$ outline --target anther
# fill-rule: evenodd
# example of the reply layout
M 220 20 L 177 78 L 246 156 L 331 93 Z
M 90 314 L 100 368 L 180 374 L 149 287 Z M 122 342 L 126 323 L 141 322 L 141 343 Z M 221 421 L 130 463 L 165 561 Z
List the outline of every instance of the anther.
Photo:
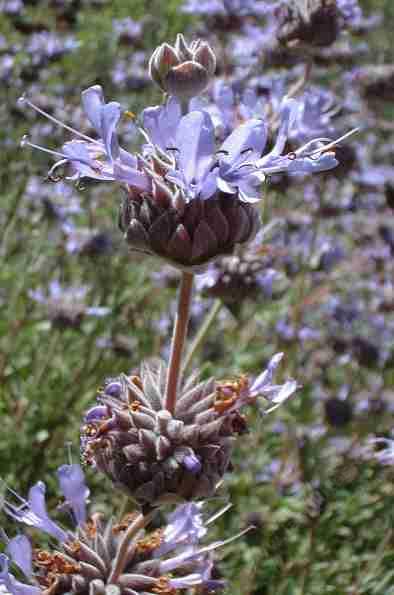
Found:
M 23 148 L 28 145 L 30 144 L 28 140 L 29 138 L 27 134 L 24 134 L 20 142 L 20 147 Z

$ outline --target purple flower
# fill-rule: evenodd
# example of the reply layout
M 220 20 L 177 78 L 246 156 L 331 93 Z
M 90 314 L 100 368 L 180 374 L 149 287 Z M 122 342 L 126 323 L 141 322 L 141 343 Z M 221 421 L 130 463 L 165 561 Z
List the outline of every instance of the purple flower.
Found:
M 141 38 L 142 32 L 142 22 L 134 21 L 131 17 L 127 17 L 120 19 L 113 19 L 112 24 L 114 33 L 121 38 L 128 41 L 133 41 Z
M 383 447 L 374 452 L 373 458 L 383 465 L 394 465 L 394 440 L 392 439 L 381 437 L 372 438 L 368 441 L 372 445 L 378 445 Z
M 332 136 L 335 131 L 330 119 L 338 112 L 338 108 L 335 104 L 335 100 L 332 94 L 324 89 L 320 88 L 312 88 L 305 92 L 301 97 L 297 99 L 299 107 L 290 132 L 291 140 L 297 142 L 305 142 L 314 138 Z
M 66 500 L 65 504 L 72 509 L 77 525 L 83 525 L 86 521 L 86 501 L 89 495 L 89 490 L 85 483 L 85 477 L 81 467 L 77 464 L 73 464 L 69 465 L 63 465 L 58 469 L 57 474 L 60 488 Z
M 232 414 L 247 405 L 254 404 L 260 396 L 264 398 L 269 404 L 267 408 L 261 409 L 264 415 L 273 411 L 294 394 L 298 387 L 297 382 L 291 379 L 287 380 L 284 384 L 273 384 L 275 372 L 279 364 L 283 357 L 283 353 L 276 353 L 270 360 L 266 369 L 251 383 L 250 380 L 244 377 L 234 382 L 217 383 L 217 393 L 218 397 L 215 405 L 216 411 L 223 411 L 224 415 Z
M 201 502 L 197 503 L 192 502 L 186 504 L 180 505 L 176 508 L 175 512 L 170 515 L 168 519 L 168 523 L 163 534 L 163 540 L 158 551 L 158 555 L 162 555 L 178 547 L 179 545 L 188 546 L 197 544 L 206 534 L 207 530 L 203 520 L 202 509 L 203 505 Z
M 182 8 L 183 12 L 195 14 L 200 14 L 206 16 L 264 16 L 270 8 L 265 1 L 251 0 L 187 0 Z
M 9 540 L 7 544 L 6 551 L 12 560 L 28 578 L 32 576 L 32 547 L 28 538 L 24 535 L 20 534 Z
M 198 457 L 193 453 L 193 454 L 186 455 L 183 459 L 182 463 L 184 467 L 185 467 L 192 473 L 197 475 L 201 471 L 202 467 L 202 465 Z
M 165 152 L 168 147 L 173 147 L 176 145 L 175 134 L 182 116 L 180 104 L 175 97 L 170 97 L 167 101 L 164 106 L 158 106 L 147 108 L 142 112 L 142 123 L 145 130 L 148 135 L 150 143 Z M 147 150 L 149 150 L 149 146 L 146 146 Z
M 266 155 L 261 157 L 267 138 L 266 126 L 263 120 L 253 119 L 242 124 L 232 132 L 217 150 L 215 150 L 214 129 L 212 119 L 206 111 L 194 111 L 181 118 L 175 136 L 175 145 L 173 149 L 175 167 L 168 172 L 166 179 L 176 185 L 184 193 L 186 201 L 196 198 L 209 199 L 218 190 L 230 194 L 239 193 L 240 199 L 246 202 L 254 202 L 261 199 L 260 187 L 267 175 L 280 172 L 297 173 L 311 173 L 333 168 L 337 165 L 334 152 L 328 151 L 338 143 L 323 144 L 324 139 L 315 139 L 292 153 L 282 156 L 283 151 L 300 105 L 294 100 L 285 100 L 282 107 L 282 121 L 274 148 Z
M 57 540 L 62 543 L 70 538 L 70 533 L 63 529 L 48 516 L 45 501 L 46 488 L 44 482 L 38 482 L 29 491 L 28 502 L 15 493 L 11 492 L 17 499 L 17 505 L 5 500 L 4 511 L 15 520 L 49 534 Z M 75 464 L 61 466 L 57 472 L 60 488 L 66 500 L 65 504 L 72 509 L 76 523 L 79 527 L 86 522 L 86 501 L 89 495 L 89 491 L 85 483 L 84 475 L 80 466 Z M 24 536 L 20 535 L 9 541 L 7 549 L 13 560 L 24 572 L 27 576 L 31 576 L 31 545 Z
M 356 30 L 368 30 L 380 24 L 382 17 L 380 14 L 373 14 L 365 18 L 363 12 L 358 0 L 337 0 L 337 6 L 348 28 Z
M 292 128 L 296 120 L 299 109 L 299 103 L 293 99 L 288 99 L 282 102 L 281 118 L 281 122 L 276 141 L 272 150 L 266 155 L 256 162 L 257 168 L 266 175 L 283 172 L 298 174 L 307 174 L 332 169 L 338 164 L 334 152 L 330 150 L 348 135 L 327 144 L 326 138 L 317 138 L 310 141 L 293 152 L 286 155 L 282 155 L 284 149 Z
M 56 279 L 49 283 L 48 291 L 46 293 L 41 289 L 31 290 L 27 293 L 31 299 L 47 307 L 50 320 L 56 325 L 60 327 L 78 327 L 85 315 L 89 316 L 100 317 L 106 316 L 110 310 L 106 307 L 87 307 L 85 303 L 85 297 L 90 289 L 86 286 L 76 286 L 63 287 Z
M 333 149 L 338 142 L 348 135 L 334 142 L 328 142 L 326 138 L 316 138 L 286 156 L 282 154 L 300 108 L 299 103 L 292 99 L 286 99 L 282 102 L 280 114 L 281 122 L 276 142 L 272 150 L 262 157 L 267 138 L 266 123 L 260 119 L 251 119 L 242 124 L 229 135 L 217 150 L 214 125 L 210 115 L 204 110 L 194 110 L 182 117 L 179 105 L 175 98 L 170 98 L 165 105 L 144 110 L 142 118 L 146 131 L 141 130 L 149 142 L 144 148 L 145 156 L 133 155 L 120 148 L 117 140 L 116 129 L 121 113 L 120 103 L 115 102 L 105 103 L 102 88 L 96 85 L 82 92 L 82 101 L 85 114 L 101 140 L 95 140 L 68 127 L 47 114 L 26 99 L 26 103 L 53 121 L 70 130 L 79 137 L 63 145 L 63 153 L 55 153 L 62 158 L 51 169 L 50 176 L 60 166 L 71 164 L 74 171 L 72 178 L 86 177 L 101 180 L 122 182 L 139 191 L 150 191 L 158 184 L 175 197 L 180 191 L 185 204 L 196 198 L 205 200 L 213 197 L 218 190 L 230 194 L 238 193 L 241 201 L 254 202 L 260 199 L 260 186 L 268 174 L 284 172 L 291 173 L 312 173 L 334 168 L 337 164 Z M 159 162 L 163 173 L 159 176 L 156 169 Z M 25 139 L 25 144 L 41 149 Z
M 262 413 L 267 414 L 275 410 L 291 396 L 294 394 L 298 386 L 296 381 L 291 379 L 280 385 L 273 384 L 274 376 L 277 368 L 283 357 L 283 353 L 277 353 L 270 360 L 267 367 L 254 381 L 249 390 L 249 397 L 254 398 L 261 396 L 267 400 L 271 405 L 266 409 Z
M 37 587 L 22 583 L 16 580 L 14 576 L 9 572 L 9 561 L 8 557 L 4 554 L 0 554 L 0 587 L 4 587 L 7 593 L 11 593 L 11 595 L 38 595 L 42 593 L 41 589 Z
M 99 574 L 102 585 L 114 584 L 122 594 L 131 591 L 138 593 L 160 591 L 171 586 L 184 590 L 192 586 L 200 586 L 212 590 L 222 589 L 224 583 L 211 578 L 213 565 L 211 552 L 242 536 L 245 531 L 225 541 L 217 541 L 205 546 L 201 543 L 207 532 L 207 526 L 227 510 L 228 505 L 206 520 L 202 516 L 203 503 L 191 503 L 178 506 L 160 531 L 148 532 L 146 528 L 150 515 L 144 519 L 142 515 L 131 515 L 127 515 L 116 525 L 113 521 L 105 522 L 101 515 L 94 515 L 90 520 L 88 531 L 69 532 L 56 547 L 38 552 L 32 562 L 32 548 L 28 539 L 20 534 L 8 542 L 7 555 L 0 553 L 0 588 L 4 587 L 12 595 L 38 595 L 45 592 L 48 586 L 61 585 L 60 592 L 79 593 L 82 580 L 90 592 Z M 71 490 L 85 491 L 84 481 L 75 470 L 76 466 L 68 466 L 66 480 L 63 467 L 59 470 L 65 482 L 71 481 Z M 12 560 L 23 572 L 33 585 L 18 582 L 9 571 L 9 565 Z M 65 489 L 67 498 L 73 499 L 75 494 L 69 494 L 70 485 Z M 113 568 L 118 568 L 118 575 L 113 574 Z M 126 546 L 128 556 L 123 555 Z
M 137 158 L 120 148 L 117 139 L 116 129 L 122 113 L 120 104 L 116 102 L 105 103 L 103 92 L 99 85 L 95 85 L 82 92 L 82 103 L 84 111 L 93 128 L 99 136 L 98 141 L 68 126 L 42 110 L 24 96 L 20 97 L 20 104 L 26 104 L 42 115 L 56 124 L 72 132 L 77 138 L 65 143 L 62 148 L 62 152 L 52 151 L 30 142 L 26 135 L 22 140 L 22 146 L 30 146 L 49 153 L 60 158 L 50 170 L 48 176 L 55 180 L 55 173 L 59 167 L 70 165 L 72 169 L 72 175 L 67 179 L 76 180 L 82 177 L 105 181 L 112 181 L 116 180 L 131 184 L 145 190 L 149 188 L 149 181 L 143 173 L 137 171 Z
M 4 503 L 4 509 L 7 514 L 17 521 L 36 528 L 47 533 L 62 543 L 67 539 L 67 532 L 62 529 L 59 525 L 50 519 L 46 510 L 45 497 L 46 488 L 44 482 L 39 482 L 29 489 L 28 501 L 27 501 L 15 494 L 16 497 L 19 502 L 18 505 L 14 505 L 7 501 Z

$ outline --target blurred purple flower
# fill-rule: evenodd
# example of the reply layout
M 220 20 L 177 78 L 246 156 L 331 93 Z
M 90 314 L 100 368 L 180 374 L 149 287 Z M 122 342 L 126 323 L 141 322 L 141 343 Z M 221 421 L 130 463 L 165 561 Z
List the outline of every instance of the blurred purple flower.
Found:
M 188 13 L 199 14 L 206 16 L 264 16 L 270 9 L 269 4 L 263 0 L 186 0 L 185 4 L 182 7 L 182 11 Z
M 130 17 L 126 17 L 119 19 L 113 19 L 112 24 L 114 33 L 122 39 L 129 41 L 134 41 L 140 39 L 142 35 L 143 30 L 141 22 L 135 21 Z
M 9 561 L 8 557 L 4 554 L 0 554 L 0 588 L 3 587 L 5 588 L 5 593 L 13 595 L 40 595 L 42 592 L 39 587 L 33 586 L 19 582 L 9 571 Z
M 87 286 L 63 286 L 56 280 L 52 280 L 49 285 L 48 290 L 44 292 L 42 289 L 30 290 L 28 293 L 29 297 L 48 308 L 48 316 L 54 323 L 60 326 L 65 326 L 78 327 L 85 315 L 89 316 L 100 317 L 106 316 L 111 310 L 106 307 L 87 307 L 85 303 L 85 299 L 89 289 Z
M 372 457 L 381 464 L 390 466 L 394 465 L 394 440 L 389 438 L 379 437 L 369 439 L 369 445 L 373 446 L 377 445 L 381 448 L 373 453 Z
M 19 534 L 7 542 L 6 553 L 27 577 L 31 577 L 33 571 L 32 568 L 32 547 L 28 538 L 24 534 Z
M 85 477 L 81 467 L 77 464 L 71 464 L 69 465 L 63 465 L 58 469 L 57 474 L 60 488 L 65 498 L 65 505 L 71 508 L 77 525 L 83 525 L 86 521 L 86 502 L 89 495 L 89 490 L 86 485 L 85 481 Z

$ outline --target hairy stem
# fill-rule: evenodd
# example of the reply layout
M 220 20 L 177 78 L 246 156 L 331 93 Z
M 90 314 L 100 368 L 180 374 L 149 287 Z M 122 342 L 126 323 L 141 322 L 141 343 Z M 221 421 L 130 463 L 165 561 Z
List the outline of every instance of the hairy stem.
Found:
M 170 360 L 167 378 L 165 396 L 165 408 L 172 413 L 174 413 L 180 374 L 183 349 L 188 327 L 193 279 L 193 274 L 184 272 L 182 276 L 179 294 L 178 308 L 174 328 L 171 347 Z
M 185 358 L 183 367 L 183 371 L 186 371 L 201 345 L 201 344 L 208 332 L 217 315 L 221 308 L 222 304 L 221 299 L 216 299 L 203 322 L 203 323 L 193 341 Z

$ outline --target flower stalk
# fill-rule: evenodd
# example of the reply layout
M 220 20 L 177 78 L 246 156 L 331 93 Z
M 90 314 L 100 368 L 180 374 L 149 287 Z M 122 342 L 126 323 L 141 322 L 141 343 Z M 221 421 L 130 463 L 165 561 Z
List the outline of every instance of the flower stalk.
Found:
M 183 272 L 181 280 L 177 313 L 175 321 L 171 347 L 170 360 L 166 384 L 165 397 L 165 407 L 170 413 L 174 413 L 180 376 L 183 350 L 187 332 L 190 313 L 190 307 L 192 292 L 193 279 L 194 275 L 188 272 Z
M 112 571 L 107 582 L 115 584 L 121 574 L 129 561 L 130 555 L 130 547 L 133 547 L 133 541 L 137 533 L 145 527 L 151 520 L 154 513 L 154 511 L 144 516 L 141 512 L 136 518 L 126 531 L 122 539 L 122 541 L 119 547 Z

